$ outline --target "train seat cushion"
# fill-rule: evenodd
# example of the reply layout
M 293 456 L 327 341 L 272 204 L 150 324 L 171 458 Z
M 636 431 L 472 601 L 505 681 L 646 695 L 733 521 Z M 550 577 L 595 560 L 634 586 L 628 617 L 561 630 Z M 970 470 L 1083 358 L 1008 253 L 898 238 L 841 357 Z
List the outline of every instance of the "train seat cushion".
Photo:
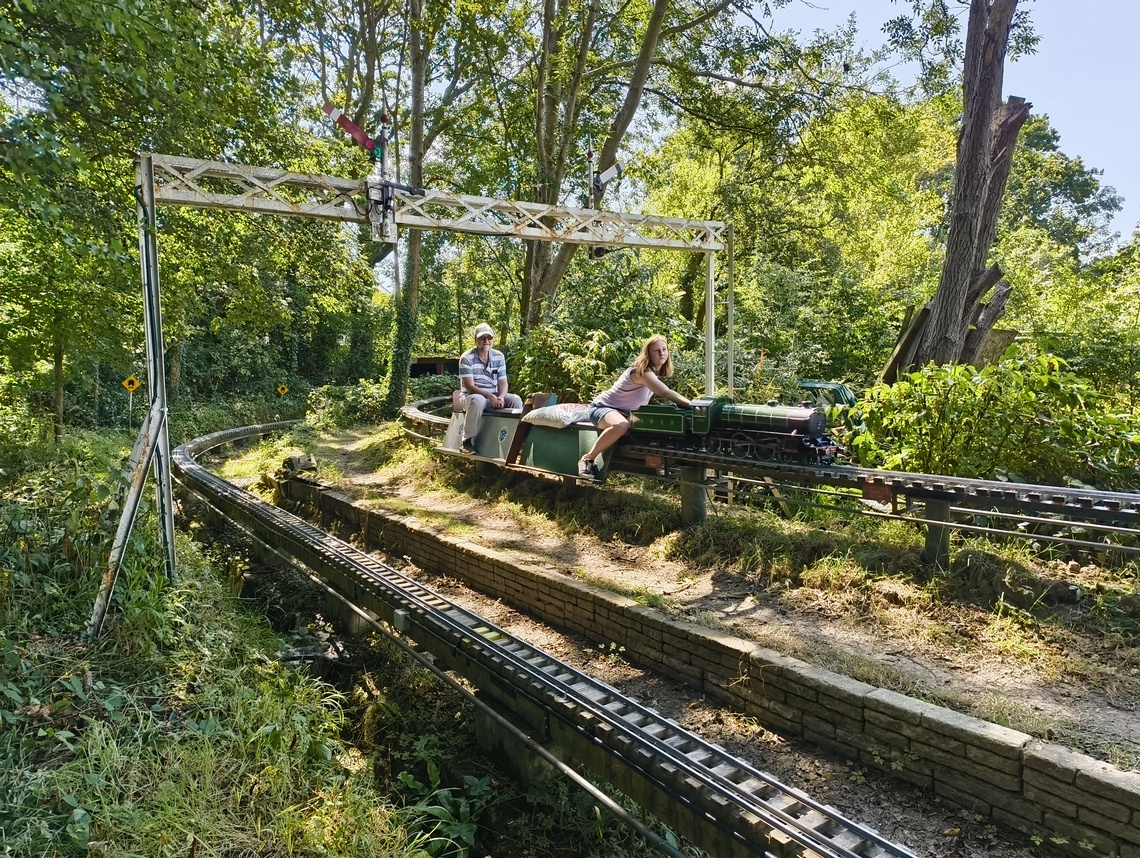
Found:
M 589 404 L 567 403 L 560 403 L 532 410 L 521 418 L 525 423 L 553 428 L 564 428 L 575 423 L 583 422 L 587 420 L 590 408 Z

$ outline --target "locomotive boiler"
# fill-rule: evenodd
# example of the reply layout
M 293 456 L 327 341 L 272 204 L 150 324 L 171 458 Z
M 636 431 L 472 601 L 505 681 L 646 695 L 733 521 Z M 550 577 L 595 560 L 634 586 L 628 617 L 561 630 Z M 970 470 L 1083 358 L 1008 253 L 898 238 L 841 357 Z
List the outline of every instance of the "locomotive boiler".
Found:
M 826 434 L 827 422 L 823 409 L 810 406 L 782 406 L 773 402 L 766 404 L 737 404 L 727 397 L 693 399 L 693 408 L 681 408 L 673 404 L 652 404 L 640 407 L 633 414 L 633 424 L 627 442 L 680 450 L 699 450 L 732 458 L 759 461 L 783 461 L 824 465 L 832 463 L 841 448 Z

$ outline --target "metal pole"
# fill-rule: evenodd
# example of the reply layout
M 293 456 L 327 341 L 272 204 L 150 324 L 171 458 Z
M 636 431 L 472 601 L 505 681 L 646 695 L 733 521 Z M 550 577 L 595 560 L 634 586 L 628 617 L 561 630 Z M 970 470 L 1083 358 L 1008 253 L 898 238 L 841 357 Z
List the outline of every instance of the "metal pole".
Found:
M 133 527 L 143 490 L 144 484 L 155 454 L 158 437 L 165 421 L 165 414 L 156 403 L 145 417 L 130 458 L 128 468 L 130 476 L 129 487 L 123 506 L 123 510 L 110 552 L 107 569 L 94 605 L 87 632 L 90 637 L 98 636 L 102 627 L 126 549 L 127 540 Z
M 734 257 L 733 228 L 730 222 L 726 227 L 726 244 L 728 253 L 727 270 L 727 313 L 726 318 L 727 340 L 726 348 L 727 352 L 727 395 L 734 398 Z
M 680 490 L 682 513 L 682 520 L 685 525 L 703 523 L 707 517 L 707 494 L 704 482 L 707 470 L 702 466 L 687 466 L 680 467 Z
M 171 456 L 168 430 L 163 338 L 160 299 L 153 162 L 150 153 L 143 153 L 139 160 L 137 189 L 140 258 L 142 267 L 148 391 L 152 410 L 156 407 L 162 413 L 154 455 L 157 503 L 161 521 L 161 532 L 167 578 L 173 580 L 175 573 L 175 557 L 173 503 L 171 475 Z
M 924 558 L 927 562 L 935 565 L 943 569 L 949 569 L 951 525 L 950 527 L 950 502 L 945 500 L 926 500 L 927 535 L 924 552 Z
M 705 352 L 706 359 L 705 374 L 705 396 L 713 396 L 715 392 L 715 294 L 714 271 L 714 254 L 711 250 L 705 253 L 706 283 L 705 310 L 706 319 L 705 330 L 706 347 Z

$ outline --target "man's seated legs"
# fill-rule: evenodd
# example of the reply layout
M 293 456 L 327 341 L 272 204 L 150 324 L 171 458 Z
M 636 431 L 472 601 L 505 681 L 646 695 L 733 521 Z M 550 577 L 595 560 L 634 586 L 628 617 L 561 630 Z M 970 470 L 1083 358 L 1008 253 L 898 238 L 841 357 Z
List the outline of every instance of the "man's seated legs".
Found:
M 463 408 L 466 413 L 464 435 L 464 440 L 473 440 L 478 431 L 479 420 L 490 403 L 484 396 L 478 393 L 465 393 L 462 397 Z M 508 409 L 522 409 L 523 403 L 518 395 L 508 392 L 504 397 L 503 408 Z
M 464 440 L 472 442 L 478 430 L 479 421 L 489 401 L 480 393 L 468 393 L 463 396 L 463 407 L 466 414 L 464 428 Z

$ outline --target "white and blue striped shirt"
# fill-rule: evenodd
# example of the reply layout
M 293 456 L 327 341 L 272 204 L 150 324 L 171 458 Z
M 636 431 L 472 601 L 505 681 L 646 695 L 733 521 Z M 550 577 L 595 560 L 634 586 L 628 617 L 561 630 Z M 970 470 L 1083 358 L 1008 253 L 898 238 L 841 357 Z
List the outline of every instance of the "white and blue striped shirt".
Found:
M 507 370 L 504 356 L 502 352 L 491 348 L 486 365 L 480 358 L 477 348 L 472 348 L 463 354 L 460 360 L 459 375 L 460 379 L 472 378 L 474 384 L 478 389 L 490 392 L 497 393 L 499 379 L 507 379 Z

